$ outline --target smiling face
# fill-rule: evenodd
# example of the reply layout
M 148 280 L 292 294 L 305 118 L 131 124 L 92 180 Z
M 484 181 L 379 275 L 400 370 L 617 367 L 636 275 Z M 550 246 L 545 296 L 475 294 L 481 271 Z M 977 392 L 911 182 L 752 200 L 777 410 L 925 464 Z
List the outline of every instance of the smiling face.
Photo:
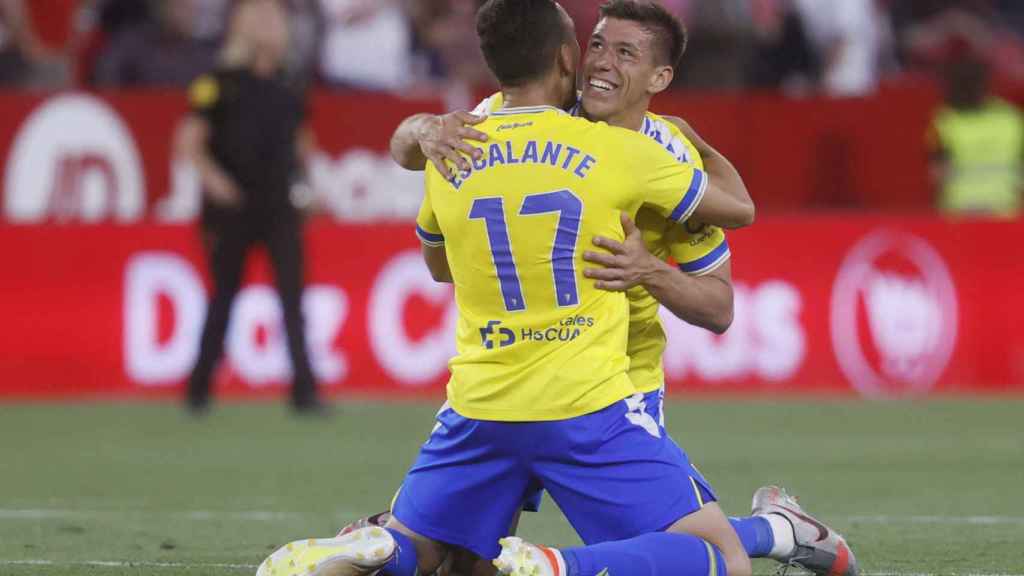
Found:
M 649 105 L 652 96 L 668 87 L 673 76 L 672 68 L 663 63 L 664 58 L 658 55 L 655 36 L 638 22 L 607 17 L 598 23 L 591 38 L 583 63 L 583 82 L 582 105 L 588 119 L 611 122 L 616 119 L 628 118 L 633 123 L 639 122 Z

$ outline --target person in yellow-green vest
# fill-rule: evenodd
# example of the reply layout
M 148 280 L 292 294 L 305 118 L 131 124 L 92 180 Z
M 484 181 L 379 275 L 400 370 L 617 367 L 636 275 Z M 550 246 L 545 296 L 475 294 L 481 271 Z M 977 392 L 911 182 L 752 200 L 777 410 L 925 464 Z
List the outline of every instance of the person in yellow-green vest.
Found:
M 1024 119 L 1013 105 L 992 95 L 989 90 L 989 71 L 984 63 L 972 56 L 964 56 L 951 64 L 946 76 L 946 101 L 936 114 L 928 134 L 932 178 L 936 186 L 937 207 L 944 213 L 956 215 L 975 215 L 1001 217 L 1015 217 L 1021 215 L 1024 160 Z

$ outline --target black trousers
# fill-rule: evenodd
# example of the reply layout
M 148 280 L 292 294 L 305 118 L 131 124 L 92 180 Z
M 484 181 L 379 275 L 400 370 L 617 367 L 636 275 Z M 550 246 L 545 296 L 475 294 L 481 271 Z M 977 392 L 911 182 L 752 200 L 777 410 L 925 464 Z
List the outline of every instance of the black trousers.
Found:
M 267 247 L 274 272 L 277 289 L 282 305 L 288 346 L 293 372 L 291 399 L 293 406 L 302 407 L 315 403 L 317 399 L 316 383 L 311 368 L 306 345 L 301 304 L 304 271 L 301 218 L 294 209 L 287 209 L 271 214 L 253 214 L 248 211 L 226 212 L 222 211 L 204 212 L 202 228 L 214 285 L 214 289 L 203 328 L 198 359 L 188 383 L 186 403 L 199 408 L 208 404 L 211 390 L 211 376 L 221 356 L 232 303 L 239 290 L 246 258 L 251 248 L 261 243 Z

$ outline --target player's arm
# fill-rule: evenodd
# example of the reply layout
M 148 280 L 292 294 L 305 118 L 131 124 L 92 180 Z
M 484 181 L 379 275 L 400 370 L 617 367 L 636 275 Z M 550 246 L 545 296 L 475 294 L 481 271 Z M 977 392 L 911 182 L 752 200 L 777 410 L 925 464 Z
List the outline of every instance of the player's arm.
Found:
M 416 235 L 421 240 L 423 258 L 433 279 L 438 282 L 450 283 L 453 281 L 444 245 L 445 240 L 435 213 L 432 207 L 431 185 L 435 175 L 427 173 L 426 191 L 416 219 Z
M 694 145 L 703 160 L 705 169 L 715 186 L 709 189 L 703 200 L 694 212 L 693 219 L 724 228 L 738 228 L 751 225 L 755 217 L 755 205 L 740 174 L 728 159 L 705 141 L 700 136 L 690 125 L 680 118 L 666 115 L 665 119 L 677 126 Z
M 444 247 L 430 246 L 423 244 L 422 249 L 424 260 L 432 277 L 436 282 L 445 283 L 452 283 L 453 281 L 447 258 L 446 252 Z
M 683 321 L 719 334 L 724 333 L 733 321 L 733 295 L 730 264 L 726 259 L 710 272 L 701 276 L 692 276 L 654 256 L 646 248 L 641 233 L 627 214 L 622 214 L 622 224 L 626 237 L 622 243 L 603 237 L 595 237 L 594 243 L 608 252 L 584 251 L 583 260 L 601 266 L 584 269 L 584 276 L 596 280 L 595 288 L 611 291 L 623 291 L 641 285 L 660 303 Z
M 448 167 L 449 162 L 462 170 L 468 170 L 470 166 L 465 155 L 476 157 L 483 152 L 471 145 L 469 141 L 487 142 L 488 136 L 472 127 L 487 118 L 462 111 L 457 111 L 440 116 L 425 113 L 413 115 L 405 119 L 394 132 L 390 144 L 391 155 L 396 162 L 406 169 L 420 171 L 424 170 L 429 160 L 434 165 L 445 179 L 452 179 L 452 174 Z

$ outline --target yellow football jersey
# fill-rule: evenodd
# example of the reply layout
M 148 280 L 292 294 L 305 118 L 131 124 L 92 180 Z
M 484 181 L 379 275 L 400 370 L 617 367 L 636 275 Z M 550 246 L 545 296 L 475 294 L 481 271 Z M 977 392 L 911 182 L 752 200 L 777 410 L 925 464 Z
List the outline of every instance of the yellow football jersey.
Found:
M 647 208 L 641 208 L 636 221 L 649 251 L 660 259 L 667 260 L 670 256 L 683 272 L 693 275 L 702 275 L 710 273 L 731 257 L 723 229 L 694 222 L 687 222 L 682 226 L 666 220 L 663 216 Z M 666 347 L 666 335 L 658 314 L 661 305 L 641 285 L 626 292 L 630 305 L 630 321 L 627 351 L 631 361 L 629 375 L 639 392 L 647 393 L 659 389 L 664 385 L 663 354 Z M 703 169 L 703 162 L 695 147 L 675 125 L 656 114 L 648 112 L 640 131 L 666 148 L 679 162 Z
M 671 257 L 683 272 L 693 275 L 703 275 L 712 272 L 730 258 L 730 252 L 724 231 L 718 227 L 688 222 L 684 227 L 668 221 L 654 210 L 642 207 L 635 219 L 649 252 L 663 260 Z M 658 314 L 660 304 L 642 287 L 636 287 L 627 292 L 630 308 L 630 318 L 627 353 L 630 360 L 629 377 L 639 392 L 647 393 L 659 389 L 665 384 L 662 358 L 666 345 L 666 336 Z M 640 132 L 660 144 L 681 163 L 691 164 L 703 171 L 703 161 L 692 142 L 673 124 L 657 114 L 647 112 Z M 481 102 L 473 112 L 479 115 L 487 115 L 501 110 L 504 104 L 502 93 L 498 92 Z M 578 113 L 579 105 L 571 113 Z
M 417 220 L 417 232 L 424 243 L 445 246 L 460 315 L 457 330 L 457 356 L 450 361 L 449 402 L 462 416 L 484 420 L 527 421 L 566 419 L 596 411 L 638 391 L 627 376 L 628 301 L 624 294 L 598 290 L 582 274 L 582 253 L 597 235 L 623 240 L 619 213 L 635 214 L 642 205 L 655 210 L 663 220 L 685 221 L 700 202 L 707 184 L 706 174 L 691 165 L 683 164 L 644 135 L 577 118 L 551 107 L 506 109 L 495 113 L 477 127 L 491 138 L 482 148 L 483 157 L 450 182 L 429 165 L 426 172 L 426 195 Z

